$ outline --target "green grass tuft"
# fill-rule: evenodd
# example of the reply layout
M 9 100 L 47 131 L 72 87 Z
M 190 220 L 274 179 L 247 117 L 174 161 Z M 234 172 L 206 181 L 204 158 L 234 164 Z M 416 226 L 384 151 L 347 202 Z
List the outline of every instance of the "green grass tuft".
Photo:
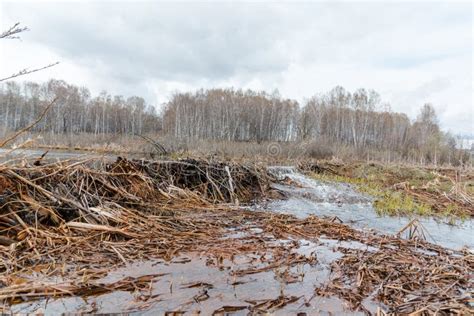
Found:
M 455 204 L 449 205 L 443 214 L 439 214 L 434 211 L 430 205 L 416 200 L 411 196 L 403 192 L 385 188 L 380 182 L 383 182 L 383 176 L 378 178 L 373 172 L 366 174 L 364 178 L 358 177 L 353 178 L 339 175 L 316 174 L 312 174 L 313 178 L 321 181 L 330 182 L 340 182 L 352 184 L 359 192 L 367 194 L 375 198 L 373 205 L 376 211 L 380 215 L 384 215 L 397 216 L 404 215 L 437 216 L 441 216 L 451 218 L 459 218 L 462 213 Z M 429 179 L 430 177 L 424 174 L 420 178 Z

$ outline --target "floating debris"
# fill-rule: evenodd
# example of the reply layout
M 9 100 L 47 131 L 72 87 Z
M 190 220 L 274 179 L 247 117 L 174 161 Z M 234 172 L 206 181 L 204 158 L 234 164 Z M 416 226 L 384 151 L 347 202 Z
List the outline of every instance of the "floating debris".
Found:
M 126 311 L 149 310 L 183 292 L 179 305 L 163 307 L 172 316 L 205 308 L 212 314 L 245 311 L 252 314 L 288 309 L 309 311 L 313 297 L 326 297 L 343 299 L 351 310 L 375 313 L 378 306 L 380 313 L 408 313 L 443 314 L 472 312 L 472 298 L 474 261 L 472 252 L 450 250 L 421 239 L 415 222 L 400 233 L 412 231 L 412 239 L 357 230 L 339 221 L 312 216 L 302 219 L 286 214 L 250 210 L 237 205 L 271 195 L 270 183 L 275 180 L 262 166 L 189 159 L 158 162 L 120 159 L 112 163 L 90 160 L 19 166 L 2 166 L 0 170 L 0 242 L 0 299 L 2 312 L 11 312 L 17 304 L 31 304 L 32 300 L 99 297 L 119 292 L 132 292 L 135 302 Z M 229 289 L 249 287 L 260 278 L 273 275 L 271 296 L 218 300 Z M 178 265 L 207 269 L 221 275 L 218 286 L 211 278 L 172 279 L 172 269 Z M 118 268 L 126 269 L 135 263 L 158 259 L 153 272 L 135 276 L 111 277 Z M 311 251 L 304 250 L 303 241 L 316 245 Z M 96 306 L 88 305 L 86 312 L 102 311 Z M 195 257 L 204 258 L 205 266 L 197 265 Z M 331 249 L 323 243 L 329 239 L 335 242 Z M 304 294 L 294 289 L 303 284 Z M 333 258 L 326 262 L 329 253 L 334 253 Z M 318 271 L 320 279 L 310 273 Z

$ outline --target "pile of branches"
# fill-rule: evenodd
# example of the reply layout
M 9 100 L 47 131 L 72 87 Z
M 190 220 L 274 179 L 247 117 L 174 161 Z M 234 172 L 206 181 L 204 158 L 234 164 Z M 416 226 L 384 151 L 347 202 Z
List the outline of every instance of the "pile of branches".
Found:
M 331 278 L 327 284 L 316 289 L 319 295 L 339 296 L 349 302 L 353 309 L 363 309 L 362 302 L 368 298 L 384 304 L 390 312 L 410 312 L 425 308 L 427 312 L 463 312 L 468 310 L 474 265 L 472 253 L 451 251 L 420 240 L 409 240 L 359 231 L 338 222 L 312 216 L 305 219 L 299 219 L 291 215 L 252 211 L 234 207 L 236 201 L 249 201 L 258 195 L 267 194 L 270 179 L 264 167 L 199 160 L 185 160 L 157 162 L 120 159 L 112 163 L 90 159 L 84 161 L 52 163 L 44 165 L 0 166 L 0 301 L 11 304 L 28 298 L 55 297 L 61 295 L 86 295 L 97 291 L 134 290 L 137 283 L 139 291 L 146 296 L 146 287 L 155 276 L 142 280 L 123 280 L 118 283 L 102 284 L 99 278 L 116 265 L 154 258 L 170 260 L 179 253 L 206 253 L 216 258 L 216 265 L 239 254 L 264 254 L 271 251 L 266 264 L 232 269 L 235 275 L 255 274 L 282 266 L 292 266 L 304 263 L 315 265 L 318 257 L 308 258 L 294 255 L 291 247 L 275 246 L 277 240 L 305 239 L 316 242 L 322 237 L 347 241 L 357 241 L 372 248 L 339 248 L 344 256 L 333 263 Z M 59 288 L 54 280 L 38 281 L 30 277 L 39 274 L 53 277 L 59 276 L 72 281 L 64 281 Z M 246 233 L 248 238 L 223 238 L 231 227 L 234 232 Z M 266 237 L 252 235 L 257 227 Z
M 192 236 L 196 241 L 220 231 L 212 222 L 194 218 L 193 213 L 208 212 L 231 207 L 222 203 L 236 200 L 247 201 L 269 188 L 268 177 L 261 167 L 208 162 L 203 160 L 187 160 L 167 162 L 132 161 L 120 158 L 112 163 L 90 159 L 82 161 L 53 163 L 44 165 L 0 166 L 0 245 L 1 271 L 11 272 L 33 265 L 51 261 L 52 253 L 62 253 L 70 243 L 89 243 L 95 239 L 107 242 L 124 241 L 128 242 L 149 237 L 160 241 L 151 249 L 165 257 L 187 244 Z M 110 246 L 103 260 L 110 260 Z M 135 250 L 145 248 L 137 242 Z M 72 255 L 64 251 L 64 258 Z M 95 244 L 99 249 L 102 244 Z M 76 260 L 81 261 L 79 254 Z
M 193 159 L 187 159 L 168 161 L 125 160 L 119 157 L 116 163 L 109 166 L 109 170 L 122 172 L 137 171 L 142 172 L 149 177 L 158 181 L 164 186 L 173 186 L 197 192 L 204 198 L 214 202 L 234 202 L 238 200 L 246 202 L 253 199 L 260 197 L 266 193 L 269 184 L 272 179 L 268 174 L 264 167 L 253 164 L 241 164 L 217 161 L 212 161 Z

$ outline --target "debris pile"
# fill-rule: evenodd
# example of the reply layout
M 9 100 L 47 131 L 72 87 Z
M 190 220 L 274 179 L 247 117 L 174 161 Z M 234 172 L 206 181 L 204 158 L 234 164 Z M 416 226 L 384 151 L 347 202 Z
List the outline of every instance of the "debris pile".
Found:
M 70 163 L 57 163 L 41 166 L 10 167 L 6 166 L 0 167 L 0 196 L 2 203 L 0 224 L 2 228 L 2 237 L 17 240 L 19 233 L 29 227 L 37 228 L 42 225 L 57 226 L 73 221 L 97 225 L 119 224 L 120 220 L 116 210 L 122 212 L 124 208 L 133 208 L 134 213 L 181 209 L 187 201 L 192 208 L 199 207 L 210 207 L 209 202 L 220 203 L 230 202 L 235 198 L 246 202 L 255 197 L 265 195 L 270 179 L 261 167 L 207 162 L 203 160 L 182 160 L 165 162 L 132 161 L 120 158 L 115 163 L 88 160 Z M 93 162 L 99 166 L 92 167 Z
M 333 277 L 328 285 L 322 289 L 318 289 L 318 293 L 328 295 L 336 295 L 348 301 L 354 309 L 363 309 L 361 304 L 368 296 L 384 304 L 387 308 L 386 313 L 407 314 L 411 313 L 444 314 L 462 314 L 468 312 L 472 299 L 473 291 L 472 273 L 474 273 L 474 256 L 470 253 L 452 255 L 440 252 L 436 253 L 426 253 L 421 249 L 410 247 L 389 247 L 383 245 L 376 251 L 367 251 L 355 249 L 344 249 L 344 256 L 332 264 Z
M 198 254 L 208 257 L 208 266 L 228 272 L 233 287 L 239 284 L 239 278 L 273 272 L 283 285 L 301 282 L 301 276 L 289 270 L 304 264 L 317 269 L 319 252 L 306 255 L 296 252 L 300 240 L 306 240 L 318 245 L 323 238 L 361 244 L 363 248 L 338 246 L 341 257 L 332 262 L 332 273 L 323 285 L 311 285 L 311 295 L 336 296 L 346 301 L 352 310 L 366 310 L 362 302 L 372 299 L 389 312 L 406 313 L 423 310 L 427 313 L 462 313 L 471 311 L 474 267 L 473 254 L 467 251 L 453 251 L 426 242 L 416 233 L 409 239 L 356 230 L 342 223 L 313 216 L 303 219 L 289 215 L 245 209 L 237 205 L 269 194 L 272 179 L 263 166 L 190 159 L 173 161 L 118 160 L 111 163 L 97 160 L 69 161 L 38 165 L 0 166 L 0 304 L 0 312 L 8 312 L 9 305 L 34 299 L 97 295 L 114 291 L 128 291 L 136 293 L 144 308 L 160 298 L 154 296 L 152 287 L 164 275 L 156 274 L 105 282 L 103 278 L 119 265 L 128 266 L 134 262 L 155 259 L 169 261 L 181 254 Z M 224 312 L 246 308 L 256 313 L 268 310 L 274 311 L 297 302 L 301 305 L 301 297 L 281 292 L 277 298 L 256 298 L 245 306 L 223 305 L 219 311 Z M 202 291 L 191 299 L 200 304 L 210 298 L 208 280 L 202 280 L 196 287 Z M 238 263 L 237 257 L 249 259 Z

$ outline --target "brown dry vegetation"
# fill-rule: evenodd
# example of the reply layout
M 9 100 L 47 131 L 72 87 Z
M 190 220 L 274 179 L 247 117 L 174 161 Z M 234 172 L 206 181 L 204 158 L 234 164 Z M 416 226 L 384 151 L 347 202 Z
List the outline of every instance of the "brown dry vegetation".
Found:
M 334 273 L 326 284 L 315 288 L 315 294 L 341 297 L 355 310 L 365 310 L 362 300 L 370 297 L 383 304 L 386 312 L 453 313 L 469 313 L 469 294 L 473 285 L 470 276 L 474 271 L 474 257 L 468 252 L 448 250 L 416 238 L 410 240 L 361 232 L 339 223 L 314 217 L 301 220 L 289 215 L 244 210 L 235 205 L 255 199 L 276 196 L 269 187 L 270 179 L 262 165 L 188 159 L 156 162 L 139 160 L 133 161 L 119 158 L 115 163 L 94 160 L 54 163 L 42 165 L 2 166 L 0 170 L 0 197 L 2 201 L 0 212 L 1 259 L 0 292 L 4 313 L 12 303 L 50 297 L 95 295 L 117 290 L 138 292 L 145 309 L 157 298 L 150 294 L 153 280 L 160 278 L 159 274 L 119 280 L 109 283 L 99 280 L 115 266 L 153 258 L 171 259 L 181 253 L 200 253 L 209 256 L 209 265 L 221 268 L 238 255 L 254 255 L 253 264 L 226 268 L 237 277 L 305 263 L 314 266 L 318 264 L 318 257 L 294 254 L 295 243 L 275 244 L 280 239 L 297 240 L 303 238 L 316 242 L 323 236 L 337 240 L 356 241 L 372 246 L 374 250 L 341 248 L 342 258 L 332 264 Z M 248 302 L 250 313 L 276 310 L 301 298 L 282 295 L 273 300 Z M 34 277 L 38 273 L 59 279 L 48 281 Z M 232 238 L 224 238 L 230 231 L 248 233 Z M 282 283 L 295 282 L 293 276 L 281 275 Z M 251 233 L 256 227 L 263 231 L 262 237 Z M 208 299 L 205 294 L 193 300 Z

